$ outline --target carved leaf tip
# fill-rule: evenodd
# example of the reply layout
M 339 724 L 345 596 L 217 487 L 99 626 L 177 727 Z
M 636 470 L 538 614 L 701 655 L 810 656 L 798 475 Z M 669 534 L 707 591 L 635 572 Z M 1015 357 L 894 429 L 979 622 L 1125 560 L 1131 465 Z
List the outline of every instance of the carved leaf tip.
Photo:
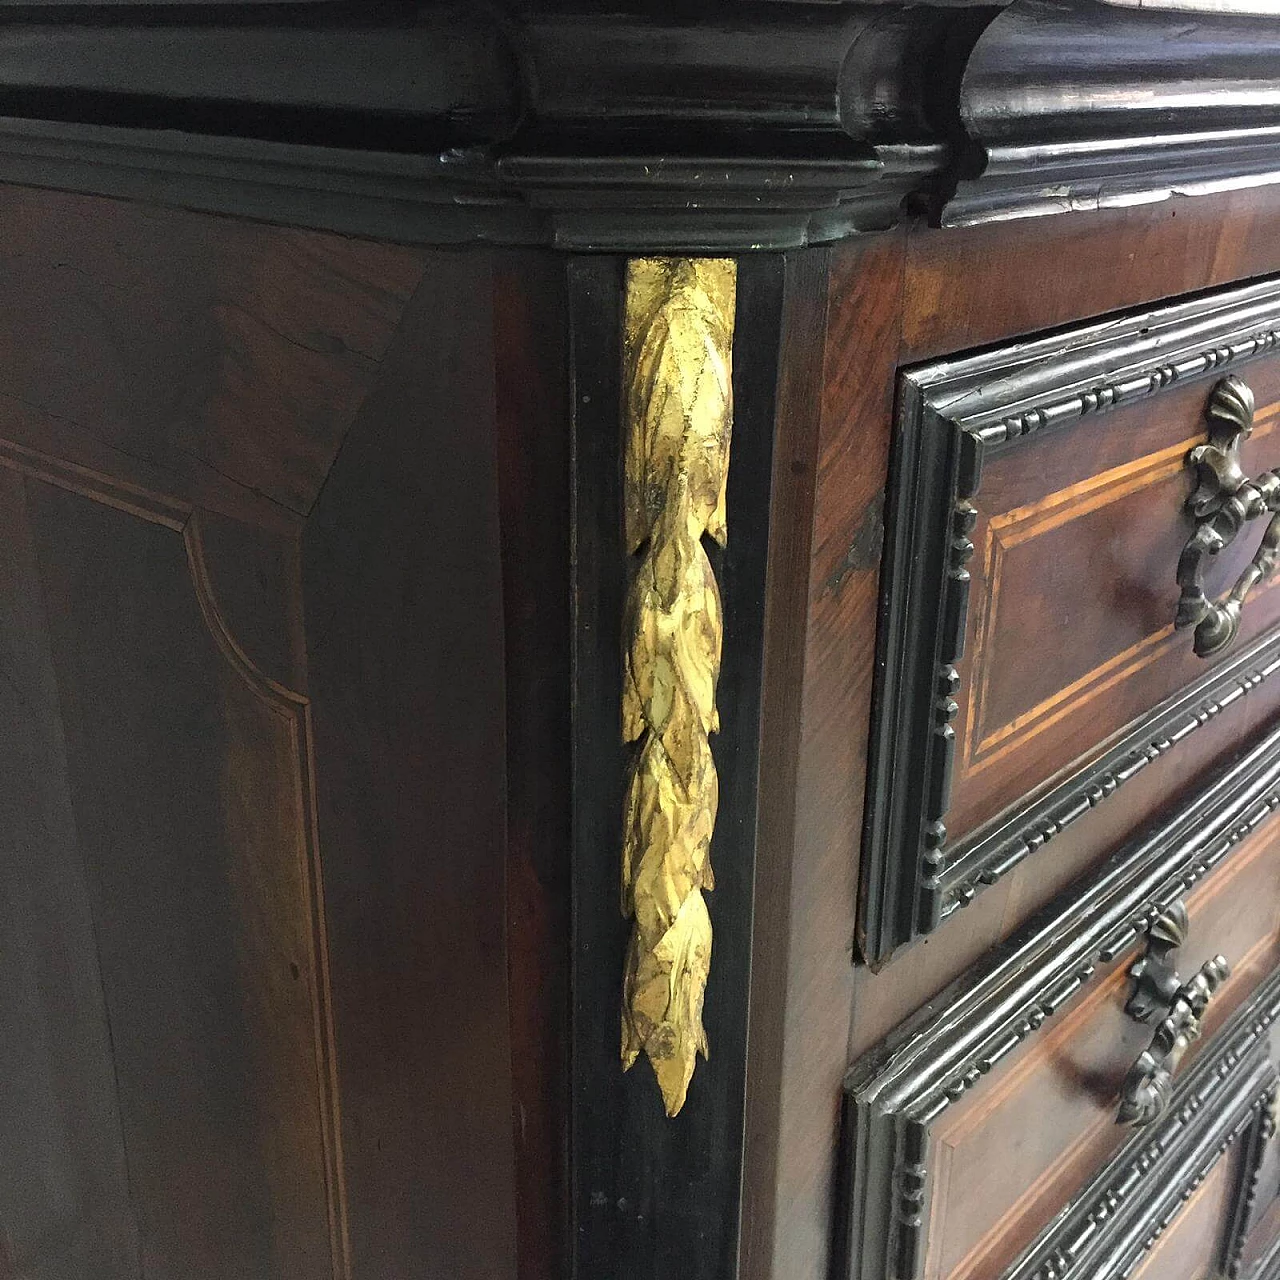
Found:
M 724 625 L 719 590 L 703 540 L 704 534 L 723 545 L 727 534 L 726 495 L 732 416 L 731 364 L 736 268 L 730 259 L 638 259 L 628 264 L 624 353 L 626 432 L 624 476 L 625 541 L 628 551 L 640 558 L 626 603 L 622 728 L 624 741 L 637 743 L 625 799 L 622 859 L 622 911 L 634 923 L 623 983 L 621 1057 L 626 1070 L 644 1053 L 653 1067 L 669 1117 L 681 1112 L 699 1056 L 709 1055 L 702 1015 L 712 947 L 711 920 L 703 894 L 715 886 L 709 856 L 718 805 L 718 778 L 708 736 L 719 729 L 716 695 Z

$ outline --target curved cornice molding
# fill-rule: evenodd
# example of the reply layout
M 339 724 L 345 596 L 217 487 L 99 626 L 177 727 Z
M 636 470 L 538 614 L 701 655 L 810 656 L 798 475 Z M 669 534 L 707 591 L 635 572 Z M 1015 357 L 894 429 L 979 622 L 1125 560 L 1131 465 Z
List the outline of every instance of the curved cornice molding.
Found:
M 660 12 L 602 12 L 591 3 L 478 5 L 382 0 L 205 3 L 23 4 L 0 16 L 0 180 L 90 191 L 417 242 L 481 241 L 671 254 L 787 248 L 892 226 L 910 207 L 949 225 L 1140 202 L 1280 179 L 1280 29 L 1264 18 L 1116 7 L 1093 0 L 1018 0 L 1000 5 L 820 2 L 673 5 Z
M 909 194 L 927 187 L 944 166 L 945 63 L 962 29 L 971 43 L 992 10 L 813 3 L 736 5 L 722 17 L 601 14 L 595 6 L 532 13 L 453 5 L 199 6 L 103 9 L 101 19 L 25 9 L 0 24 L 0 179 L 89 189 L 415 240 L 539 241 L 574 248 L 738 250 L 822 241 L 894 224 Z
M 1243 185 L 1265 185 L 1280 181 L 1280 25 L 1261 17 L 1122 7 L 1093 0 L 1015 0 L 987 26 L 972 50 L 961 81 L 959 109 L 969 146 L 959 158 L 955 194 L 943 207 L 942 223 L 954 225 L 1148 202 Z

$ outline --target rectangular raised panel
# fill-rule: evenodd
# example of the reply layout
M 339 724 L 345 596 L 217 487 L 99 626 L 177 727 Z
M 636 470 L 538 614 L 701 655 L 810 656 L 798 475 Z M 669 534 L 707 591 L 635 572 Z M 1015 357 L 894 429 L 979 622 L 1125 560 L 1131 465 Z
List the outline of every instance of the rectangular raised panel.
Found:
M 973 540 L 977 549 L 970 565 L 971 616 L 960 673 L 957 757 L 948 823 L 949 835 L 959 842 L 993 818 L 1045 776 L 1052 776 L 1079 754 L 1124 726 L 1135 705 L 1148 705 L 1204 674 L 1190 652 L 1189 637 L 1174 630 L 1171 601 L 1177 598 L 1172 573 L 1188 531 L 1182 514 L 1190 480 L 1185 458 L 1204 432 L 1148 452 L 1150 411 L 1144 406 L 1116 412 L 1106 429 L 1126 438 L 1124 452 L 1138 454 L 1093 475 L 1096 456 L 1068 431 L 994 460 L 988 466 Z M 1280 403 L 1258 419 L 1249 452 L 1257 470 L 1280 457 L 1272 436 L 1280 417 Z M 1184 395 L 1168 402 L 1173 435 L 1198 425 L 1199 395 Z M 1215 568 L 1219 583 L 1229 583 L 1252 553 L 1253 545 L 1242 538 Z M 1274 618 L 1277 606 L 1255 601 L 1249 621 L 1255 633 L 1262 618 Z
M 1174 901 L 1186 902 L 1191 924 L 1175 960 L 1183 981 L 1219 951 L 1233 967 L 1204 1014 L 1205 1037 L 1190 1053 L 1181 1070 L 1218 1051 L 1219 1030 L 1280 964 L 1280 912 L 1273 889 L 1280 877 L 1280 733 L 1273 733 L 1147 833 L 1133 838 L 1107 865 L 1057 899 L 1046 912 L 931 1003 L 852 1069 L 847 1083 L 845 1215 L 849 1280 L 986 1280 L 1010 1266 L 1121 1148 L 1131 1132 L 1115 1122 L 1125 1073 L 1151 1041 L 1152 1029 L 1127 1017 L 1128 970 L 1151 921 Z M 1263 1047 L 1272 1013 L 1249 1033 Z
M 1205 412 L 1212 388 L 1228 372 L 1246 380 L 1257 398 L 1253 432 L 1242 448 L 1242 466 L 1251 477 L 1280 462 L 1280 285 L 1263 283 L 967 358 L 941 361 L 904 373 L 888 534 L 870 806 L 864 852 L 861 946 L 872 963 L 942 919 L 1118 791 L 1139 771 L 1191 746 L 1200 727 L 1224 713 L 1257 718 L 1280 699 L 1280 592 L 1265 580 L 1249 596 L 1236 642 L 1209 660 L 1195 656 L 1190 631 L 1175 630 L 1178 560 L 1195 525 L 1186 505 L 1196 479 L 1187 454 L 1208 439 Z M 1265 524 L 1253 522 L 1213 561 L 1206 587 L 1211 597 L 1225 592 L 1253 557 Z

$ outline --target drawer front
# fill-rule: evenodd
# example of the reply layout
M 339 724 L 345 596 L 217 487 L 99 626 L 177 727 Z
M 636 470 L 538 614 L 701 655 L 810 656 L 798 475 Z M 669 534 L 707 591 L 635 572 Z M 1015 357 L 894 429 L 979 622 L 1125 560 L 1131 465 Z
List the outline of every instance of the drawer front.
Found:
M 1222 952 L 1232 966 L 1198 1019 L 1203 1032 L 1172 1077 L 1176 1085 L 1207 1054 L 1216 1053 L 1222 1029 L 1280 966 L 1280 817 L 1280 735 L 1277 731 L 1216 776 L 1174 815 L 1132 839 L 1121 853 L 926 1007 L 851 1071 L 847 1081 L 844 1220 L 849 1280 L 985 1280 L 1008 1269 L 1124 1146 L 1132 1130 L 1116 1122 L 1122 1097 L 1135 1105 L 1162 1095 L 1152 1087 L 1162 1054 L 1141 1073 L 1133 1066 L 1150 1046 L 1164 1010 L 1143 1024 L 1125 1010 L 1135 986 L 1129 970 L 1146 948 L 1156 972 L 1163 938 L 1180 940 L 1172 959 L 1183 982 Z M 1250 1034 L 1262 1044 L 1265 1025 Z
M 1260 717 L 1280 703 L 1280 595 L 1265 575 L 1249 590 L 1233 640 L 1207 657 L 1196 654 L 1195 627 L 1177 627 L 1179 562 L 1192 535 L 1215 516 L 1190 510 L 1198 472 L 1189 455 L 1211 440 L 1251 478 L 1280 465 L 1280 284 L 1270 282 L 966 359 L 941 362 L 904 374 L 886 557 L 880 679 L 860 930 L 864 955 L 874 963 L 945 916 L 1109 798 L 1140 772 L 1176 753 L 1195 753 L 1200 728 L 1222 715 Z M 1262 493 L 1230 545 L 1185 564 L 1211 600 L 1226 596 L 1255 558 L 1280 490 L 1270 506 Z M 1206 503 L 1226 502 L 1223 486 Z
M 1245 1007 L 1239 1010 L 1180 1081 L 1173 1103 L 1161 1119 L 1134 1136 L 1002 1278 L 1008 1280 L 1206 1280 L 1243 1276 L 1254 1267 L 1245 1253 L 1258 1225 L 1258 1189 L 1275 1159 L 1275 1116 L 1278 1076 L 1267 1038 L 1280 1016 L 1280 972 L 1269 976 Z

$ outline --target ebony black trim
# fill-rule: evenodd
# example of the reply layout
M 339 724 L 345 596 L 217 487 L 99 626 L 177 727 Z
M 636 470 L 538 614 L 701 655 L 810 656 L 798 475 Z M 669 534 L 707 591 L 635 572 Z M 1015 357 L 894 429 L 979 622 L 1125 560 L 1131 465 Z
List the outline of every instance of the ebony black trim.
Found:
M 579 1280 L 645 1280 L 669 1276 L 687 1280 L 731 1280 L 737 1273 L 750 983 L 765 582 L 784 260 L 759 256 L 739 263 L 733 377 L 735 411 L 728 485 L 728 544 L 724 550 L 707 545 L 723 602 L 724 642 L 717 696 L 721 728 L 710 741 L 719 776 L 719 808 L 711 850 L 716 888 L 707 897 L 715 938 L 704 1012 L 711 1058 L 698 1064 L 683 1111 L 668 1120 L 650 1065 L 644 1056 L 624 1075 L 620 1060 L 621 981 L 630 926 L 620 912 L 621 831 L 628 750 L 621 740 L 623 598 L 634 563 L 622 542 L 621 318 L 624 262 L 604 256 L 574 259 L 568 266 L 573 408 L 573 971 L 571 1149 L 574 1276 Z
M 1157 707 L 1132 725 L 1122 738 L 1044 795 L 1037 795 L 993 826 L 949 843 L 946 825 L 955 742 L 952 724 L 967 611 L 972 530 L 984 459 L 992 452 L 1021 447 L 1039 433 L 1093 417 L 1104 430 L 1107 411 L 1275 351 L 1280 344 L 1280 282 L 1264 282 L 1085 326 L 1075 330 L 908 370 L 902 377 L 883 571 L 875 722 L 871 741 L 870 794 L 864 840 L 859 943 L 868 963 L 880 964 L 896 947 L 925 932 L 1114 791 L 1150 760 L 1156 739 L 1171 728 L 1179 731 L 1171 750 L 1190 734 L 1184 719 L 1193 709 L 1212 713 L 1250 671 L 1249 660 L 1270 661 L 1255 649 L 1206 675 L 1203 682 Z
M 1015 0 L 984 31 L 965 66 L 959 104 L 971 152 L 960 168 L 958 188 L 941 213 L 944 224 L 953 225 L 1158 200 L 1232 186 L 1280 182 L 1280 29 L 1263 18 L 1212 13 L 1185 13 L 1114 6 L 1094 0 Z
M 892 226 L 908 196 L 930 182 L 946 163 L 958 65 L 993 10 L 807 3 L 737 6 L 730 13 L 601 13 L 598 5 L 544 12 L 473 5 L 356 4 L 31 11 L 0 13 L 0 179 L 151 200 L 414 241 L 542 242 L 573 249 L 705 252 L 789 247 Z
M 1011 5 L 782 3 L 633 5 L 416 3 L 412 0 L 330 0 L 326 3 L 38 5 L 0 7 L 0 117 L 8 117 L 0 178 L 409 240 L 531 242 L 602 251 L 748 251 L 823 242 L 892 225 L 907 207 L 932 210 L 945 223 L 982 221 L 1280 181 L 1280 38 L 1268 20 L 1114 8 L 1091 0 L 1015 0 Z
M 1175 198 L 1280 184 L 1280 127 L 1267 126 L 1217 130 L 1195 130 L 1169 137 L 1083 139 L 984 147 L 981 174 L 972 179 L 961 176 L 939 219 L 944 227 L 966 226 L 1025 218 L 1156 203 Z
M 707 253 L 785 249 L 893 226 L 906 195 L 939 167 L 942 153 L 938 146 L 886 145 L 867 155 L 830 158 L 736 157 L 731 152 L 682 157 L 657 153 L 561 155 L 462 149 L 432 155 L 0 117 L 0 182 L 83 192 L 410 243 L 549 244 L 565 250 Z
M 997 948 L 899 1028 L 883 1044 L 852 1067 L 846 1081 L 838 1223 L 841 1272 L 849 1280 L 915 1280 L 924 1257 L 929 1210 L 930 1131 L 935 1120 L 1017 1046 L 1030 1037 L 1090 981 L 1098 965 L 1113 962 L 1142 938 L 1151 922 L 1223 861 L 1280 809 L 1280 732 L 1273 732 L 1147 833 L 1134 839 L 1088 880 L 1067 890 L 1014 937 Z

